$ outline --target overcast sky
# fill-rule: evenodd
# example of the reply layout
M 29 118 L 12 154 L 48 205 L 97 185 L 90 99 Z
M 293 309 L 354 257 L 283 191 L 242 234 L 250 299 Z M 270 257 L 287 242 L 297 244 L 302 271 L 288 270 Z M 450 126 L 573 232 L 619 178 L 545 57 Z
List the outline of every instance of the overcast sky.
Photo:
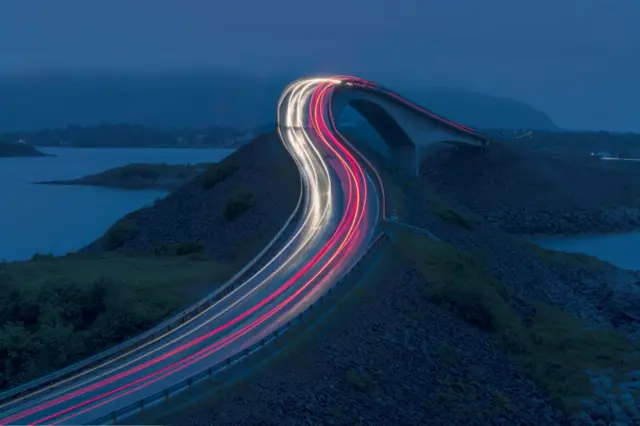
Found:
M 298 73 L 323 72 L 351 73 L 375 79 L 388 86 L 405 82 L 461 86 L 486 93 L 520 99 L 542 109 L 563 127 L 626 129 L 640 130 L 640 0 L 337 0 L 309 1 L 293 0 L 0 0 L 0 74 L 52 68 L 147 69 L 198 68 L 235 69 L 265 75 L 277 72 Z

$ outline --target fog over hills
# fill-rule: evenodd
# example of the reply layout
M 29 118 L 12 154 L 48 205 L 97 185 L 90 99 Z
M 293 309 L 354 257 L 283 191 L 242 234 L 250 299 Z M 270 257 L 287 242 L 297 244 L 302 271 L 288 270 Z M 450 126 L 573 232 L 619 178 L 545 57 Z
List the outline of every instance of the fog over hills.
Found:
M 275 121 L 275 104 L 282 90 L 291 79 L 287 78 L 264 78 L 241 74 L 214 72 L 146 73 L 75 73 L 67 72 L 0 76 L 0 132 L 6 132 L 61 127 L 68 125 L 89 125 L 126 122 L 151 126 L 181 126 L 198 127 L 210 125 L 228 125 L 244 129 Z M 546 114 L 518 101 L 455 89 L 431 88 L 407 88 L 389 87 L 446 117 L 480 128 L 514 128 L 555 129 L 555 124 Z

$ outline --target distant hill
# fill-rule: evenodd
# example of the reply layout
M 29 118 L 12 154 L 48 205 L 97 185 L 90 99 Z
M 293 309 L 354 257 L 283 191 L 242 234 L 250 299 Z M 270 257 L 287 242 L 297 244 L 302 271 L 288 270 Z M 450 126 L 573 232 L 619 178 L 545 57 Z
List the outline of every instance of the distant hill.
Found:
M 28 145 L 37 146 L 94 147 L 126 147 L 153 148 L 164 147 L 205 148 L 235 148 L 249 141 L 253 136 L 253 132 L 242 132 L 228 126 L 214 126 L 202 128 L 160 128 L 123 123 L 112 125 L 104 124 L 92 126 L 69 126 L 62 128 L 48 129 L 0 134 L 0 138 L 14 143 L 21 140 Z
M 183 72 L 170 74 L 88 74 L 57 73 L 14 76 L 0 76 L 0 133 L 63 127 L 70 125 L 89 126 L 104 123 L 133 123 L 147 126 L 186 127 L 228 126 L 243 130 L 275 121 L 275 106 L 281 92 L 289 81 L 285 78 L 262 78 L 230 73 Z M 401 90 L 391 85 L 392 90 L 398 89 L 404 95 L 443 115 L 470 125 L 483 128 L 522 128 L 555 129 L 553 122 L 543 113 L 524 103 L 460 90 L 428 89 Z
M 558 128 L 549 116 L 528 104 L 512 99 L 502 98 L 456 89 L 446 89 L 434 88 L 432 89 L 423 89 L 407 90 L 404 94 L 414 101 L 450 119 L 481 129 L 491 128 L 514 129 L 558 130 Z
M 36 157 L 47 156 L 50 154 L 46 154 L 29 145 L 13 143 L 0 142 L 0 157 Z

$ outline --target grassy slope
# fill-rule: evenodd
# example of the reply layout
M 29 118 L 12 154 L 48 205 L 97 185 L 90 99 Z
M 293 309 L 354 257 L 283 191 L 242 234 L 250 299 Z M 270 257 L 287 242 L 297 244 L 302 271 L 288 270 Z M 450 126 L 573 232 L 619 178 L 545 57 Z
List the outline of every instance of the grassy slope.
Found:
M 37 254 L 32 261 L 0 264 L 0 359 L 6 360 L 0 376 L 0 388 L 5 388 L 68 365 L 151 327 L 167 316 L 197 300 L 222 283 L 249 259 L 253 258 L 282 225 L 297 201 L 299 188 L 297 170 L 277 139 L 263 137 L 236 152 L 201 176 L 153 207 L 133 212 L 119 221 L 91 249 L 79 254 L 56 258 Z M 136 250 L 135 244 L 120 250 L 125 243 L 135 243 L 145 233 L 161 235 L 150 246 L 140 245 L 144 250 Z M 158 217 L 171 226 L 173 234 L 163 235 Z M 203 230 L 199 239 L 184 229 Z M 228 232 L 236 232 L 241 237 L 225 239 Z M 248 198 L 245 189 L 251 189 L 256 195 Z M 222 235 L 222 240 L 207 237 Z M 234 173 L 220 173 L 227 168 Z M 210 202 L 211 209 L 201 206 Z M 266 192 L 267 197 L 260 195 L 258 191 Z
M 233 272 L 229 266 L 193 256 L 149 257 L 130 257 L 114 254 L 99 255 L 71 255 L 63 257 L 36 256 L 31 261 L 8 263 L 0 266 L 0 358 L 4 360 L 4 368 L 0 376 L 0 389 L 26 381 L 74 362 L 148 329 L 172 313 L 193 302 L 225 281 Z

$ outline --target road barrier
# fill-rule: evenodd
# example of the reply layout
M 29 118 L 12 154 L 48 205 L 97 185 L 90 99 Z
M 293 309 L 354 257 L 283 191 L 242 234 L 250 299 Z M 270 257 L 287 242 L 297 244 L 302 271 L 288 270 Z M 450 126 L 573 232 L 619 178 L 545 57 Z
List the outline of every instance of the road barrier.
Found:
M 153 328 L 120 344 L 58 371 L 4 392 L 0 394 L 0 406 L 48 387 L 62 380 L 71 378 L 84 370 L 96 367 L 112 358 L 157 338 L 184 324 L 204 311 L 223 298 L 244 283 L 246 278 L 254 271 L 262 258 L 282 240 L 292 225 L 297 223 L 304 210 L 304 182 L 300 175 L 300 193 L 296 206 L 282 227 L 270 242 L 266 245 L 264 249 L 224 284 L 188 308 L 180 312 Z
M 287 323 L 253 345 L 211 367 L 192 375 L 177 383 L 138 401 L 96 419 L 87 424 L 93 425 L 116 424 L 120 421 L 135 415 L 191 389 L 195 385 L 204 381 L 212 379 L 215 374 L 239 362 L 275 340 L 293 326 L 304 320 L 313 309 L 324 302 L 325 298 L 322 296 Z M 386 233 L 381 233 L 373 240 L 355 264 L 331 287 L 326 291 L 329 293 L 349 279 L 360 269 L 365 265 L 367 261 L 382 249 L 390 239 Z

